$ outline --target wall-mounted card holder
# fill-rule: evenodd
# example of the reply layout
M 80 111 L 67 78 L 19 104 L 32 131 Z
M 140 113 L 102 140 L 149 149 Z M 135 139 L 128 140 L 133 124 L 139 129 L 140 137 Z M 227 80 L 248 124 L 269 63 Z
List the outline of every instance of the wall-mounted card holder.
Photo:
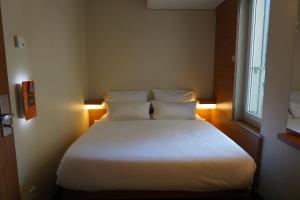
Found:
M 36 103 L 35 92 L 35 88 L 34 81 L 25 81 L 21 83 L 23 84 L 17 85 L 16 91 L 17 89 L 18 108 L 18 117 L 21 118 L 25 118 L 25 120 L 29 120 L 37 116 Z

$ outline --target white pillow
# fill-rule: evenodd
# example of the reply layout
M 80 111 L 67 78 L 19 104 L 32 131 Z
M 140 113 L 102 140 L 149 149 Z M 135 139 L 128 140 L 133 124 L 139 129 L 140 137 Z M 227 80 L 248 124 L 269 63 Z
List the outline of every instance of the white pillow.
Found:
M 154 110 L 152 117 L 157 120 L 162 119 L 178 119 L 195 120 L 196 118 L 196 106 L 197 102 L 196 101 L 190 102 L 166 102 L 152 101 L 152 103 Z
M 108 91 L 106 96 L 106 100 L 109 101 L 113 101 L 130 102 L 137 102 L 142 101 L 147 102 L 148 100 L 149 92 L 147 91 Z
M 294 118 L 300 118 L 300 104 L 295 103 L 291 102 L 290 101 L 290 106 L 289 104 L 290 111 Z
M 153 89 L 152 91 L 154 100 L 158 101 L 167 102 L 184 102 L 195 101 L 196 99 L 196 97 L 195 92 L 187 90 L 165 90 Z
M 119 102 L 109 101 L 111 102 L 107 102 L 107 120 L 114 121 L 118 121 L 137 120 L 146 120 L 150 119 L 150 113 L 149 115 L 150 106 L 150 102 Z

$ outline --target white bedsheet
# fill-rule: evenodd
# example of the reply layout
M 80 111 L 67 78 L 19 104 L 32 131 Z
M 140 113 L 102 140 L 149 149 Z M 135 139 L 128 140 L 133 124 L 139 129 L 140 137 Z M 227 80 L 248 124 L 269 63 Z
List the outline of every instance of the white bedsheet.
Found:
M 67 150 L 61 162 L 57 172 L 57 182 L 62 188 L 84 191 L 106 191 L 123 190 L 146 191 L 216 191 L 232 189 L 244 189 L 251 186 L 256 166 L 254 160 L 241 148 L 221 132 L 207 122 L 200 120 L 147 120 L 143 121 L 106 121 L 96 123 Z
M 290 119 L 292 118 L 288 119 L 288 123 L 287 128 L 291 130 L 300 134 L 300 118 L 294 119 Z

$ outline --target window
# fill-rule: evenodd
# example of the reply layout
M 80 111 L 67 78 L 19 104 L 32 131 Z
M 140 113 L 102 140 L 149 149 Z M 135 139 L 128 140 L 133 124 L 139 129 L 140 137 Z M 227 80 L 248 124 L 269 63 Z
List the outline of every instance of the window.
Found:
M 266 56 L 268 36 L 269 18 L 269 12 L 270 4 L 269 0 L 252 0 L 250 23 L 250 32 L 248 56 L 247 76 L 248 80 L 246 86 L 245 117 L 255 121 L 259 123 L 262 116 L 263 101 L 264 93 L 265 74 L 266 64 Z

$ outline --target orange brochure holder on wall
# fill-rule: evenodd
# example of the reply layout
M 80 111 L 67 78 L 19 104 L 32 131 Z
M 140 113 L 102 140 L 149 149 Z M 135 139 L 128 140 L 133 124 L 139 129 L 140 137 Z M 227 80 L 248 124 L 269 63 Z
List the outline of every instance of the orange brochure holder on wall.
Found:
M 25 120 L 29 120 L 37 116 L 36 105 L 35 90 L 34 81 L 25 81 L 23 82 L 22 83 L 22 96 L 24 108 L 24 112 Z

